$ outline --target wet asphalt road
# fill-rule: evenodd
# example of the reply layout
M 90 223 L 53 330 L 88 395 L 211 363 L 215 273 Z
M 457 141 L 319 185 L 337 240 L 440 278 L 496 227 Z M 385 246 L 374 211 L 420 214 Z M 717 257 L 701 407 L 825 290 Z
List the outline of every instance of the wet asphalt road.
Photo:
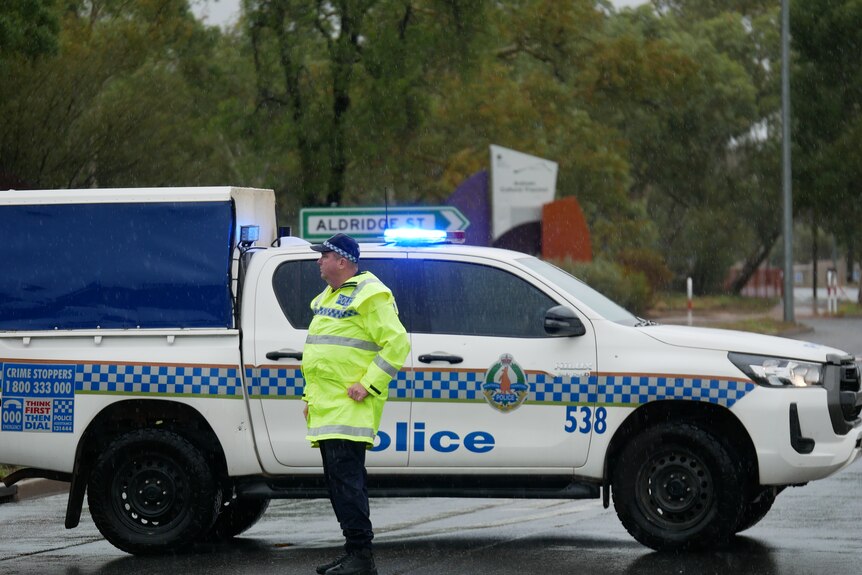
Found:
M 862 319 L 856 318 L 849 318 L 807 317 L 799 320 L 800 323 L 812 328 L 813 332 L 793 336 L 794 339 L 806 340 L 838 348 L 856 356 L 858 361 L 862 361 Z
M 678 554 L 653 552 L 630 539 L 611 510 L 603 510 L 598 501 L 468 500 L 446 499 L 380 499 L 372 502 L 377 531 L 377 555 L 380 574 L 447 575 L 474 573 L 529 574 L 717 574 L 808 575 L 818 573 L 858 573 L 862 567 L 859 493 L 862 488 L 862 464 L 857 463 L 833 477 L 782 493 L 767 518 L 734 541 L 731 547 L 718 552 Z M 200 546 L 185 555 L 162 557 L 132 557 L 117 550 L 102 539 L 87 516 L 75 531 L 62 529 L 65 497 L 56 496 L 0 507 L 0 574 L 17 574 L 183 574 L 312 574 L 315 566 L 338 554 L 340 537 L 327 501 L 276 501 L 262 521 L 233 543 L 217 546 Z
M 862 461 L 827 479 L 784 491 L 764 520 L 737 538 L 729 548 L 715 552 L 675 554 L 653 552 L 634 541 L 620 525 L 612 509 L 604 510 L 599 501 L 435 499 L 372 499 L 372 511 L 376 529 L 378 567 L 381 575 L 532 574 L 721 574 L 804 575 L 834 573 L 860 573 L 862 565 Z M 200 546 L 178 556 L 145 558 L 128 556 L 103 540 L 85 511 L 78 529 L 64 530 L 65 495 L 58 495 L 0 506 L 0 574 L 54 574 L 193 575 L 238 573 L 290 575 L 314 573 L 314 566 L 339 554 L 340 534 L 327 500 L 274 501 L 264 519 L 240 538 L 221 546 Z M 862 357 L 862 320 L 805 319 L 816 331 L 797 338 L 835 346 Z

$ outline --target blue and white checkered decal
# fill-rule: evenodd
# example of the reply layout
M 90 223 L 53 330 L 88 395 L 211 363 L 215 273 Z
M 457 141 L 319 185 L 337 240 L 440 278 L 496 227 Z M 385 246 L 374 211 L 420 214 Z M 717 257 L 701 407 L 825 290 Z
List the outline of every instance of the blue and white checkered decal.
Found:
M 665 399 L 697 400 L 730 407 L 754 388 L 755 384 L 748 381 L 719 378 L 699 378 L 691 376 L 624 375 L 604 374 L 581 377 L 561 377 L 541 372 L 526 372 L 526 379 L 530 389 L 527 403 L 594 404 L 632 406 Z M 415 400 L 484 401 L 480 387 L 486 373 L 474 371 L 415 371 Z
M 75 392 L 92 393 L 148 394 L 238 398 L 242 398 L 242 387 L 238 368 L 222 366 L 142 365 L 116 364 L 81 364 L 77 366 Z
M 718 378 L 700 378 L 691 376 L 623 375 L 608 374 L 585 377 L 558 377 L 542 372 L 526 372 L 530 393 L 527 402 L 547 404 L 589 404 L 635 406 L 653 401 L 672 399 L 704 401 L 730 407 L 756 386 L 749 381 Z M 481 388 L 486 372 L 465 370 L 414 370 L 409 372 L 401 370 L 389 385 L 389 399 L 408 400 L 412 397 L 418 401 L 441 401 L 484 402 Z M 246 373 L 250 383 L 249 394 L 253 399 L 301 398 L 304 383 L 300 369 L 260 368 L 247 368 Z
M 703 401 L 729 407 L 757 387 L 752 382 L 739 379 L 627 374 L 601 374 L 584 377 L 560 377 L 542 372 L 525 372 L 530 391 L 527 402 L 538 404 L 587 404 L 635 406 L 654 401 L 670 399 Z M 74 365 L 74 394 L 133 394 L 204 397 L 243 398 L 243 393 L 239 370 L 230 366 L 157 365 L 90 363 Z M 485 371 L 416 369 L 409 371 L 400 371 L 389 387 L 389 398 L 395 400 L 479 402 L 485 401 L 480 389 L 485 377 Z M 256 367 L 245 367 L 250 397 L 260 399 L 295 399 L 302 397 L 304 382 L 300 368 Z M 59 415 L 75 408 L 71 399 L 56 402 L 53 407 Z
M 256 399 L 293 399 L 302 397 L 304 385 L 304 381 L 301 370 L 297 368 L 284 369 L 280 368 L 257 367 L 253 368 L 246 367 L 245 371 L 249 390 L 249 397 Z

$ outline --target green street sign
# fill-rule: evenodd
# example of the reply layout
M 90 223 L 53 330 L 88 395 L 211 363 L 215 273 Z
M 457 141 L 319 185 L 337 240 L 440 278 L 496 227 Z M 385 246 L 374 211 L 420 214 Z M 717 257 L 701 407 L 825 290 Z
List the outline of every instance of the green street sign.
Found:
M 300 211 L 300 236 L 308 241 L 322 241 L 337 233 L 345 233 L 358 240 L 381 240 L 385 228 L 399 228 L 408 227 L 449 231 L 465 230 L 469 225 L 469 221 L 457 208 L 450 206 L 428 206 L 424 207 L 372 208 L 305 208 Z

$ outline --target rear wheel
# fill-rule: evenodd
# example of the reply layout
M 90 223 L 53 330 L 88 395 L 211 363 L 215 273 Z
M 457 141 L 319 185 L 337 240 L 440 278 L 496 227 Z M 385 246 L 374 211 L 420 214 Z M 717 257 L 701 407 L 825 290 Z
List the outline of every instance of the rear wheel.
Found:
M 247 530 L 260 520 L 269 506 L 270 500 L 265 498 L 261 499 L 237 498 L 221 509 L 215 523 L 207 535 L 207 539 L 214 541 L 225 541 Z
M 221 497 L 221 493 L 206 459 L 198 449 L 182 436 L 170 431 L 158 429 L 143 429 L 127 433 L 112 441 L 96 461 L 88 483 L 88 502 L 94 522 L 105 538 L 118 548 L 133 554 L 147 554 L 180 550 L 208 531 L 215 521 Z
M 674 423 L 656 426 L 635 437 L 623 451 L 615 464 L 612 479 L 614 506 L 622 523 L 634 538 L 653 549 L 663 550 L 714 547 L 726 542 L 733 534 L 741 516 L 743 507 L 742 470 L 737 467 L 727 450 L 718 440 L 703 430 L 691 424 Z

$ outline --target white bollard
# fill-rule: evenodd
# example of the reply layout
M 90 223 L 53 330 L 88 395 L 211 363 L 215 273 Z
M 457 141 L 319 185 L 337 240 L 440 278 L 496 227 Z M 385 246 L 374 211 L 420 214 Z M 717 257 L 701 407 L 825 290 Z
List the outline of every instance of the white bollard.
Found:
M 833 315 L 837 314 L 838 309 L 837 294 L 837 273 L 833 270 L 827 270 L 827 307 L 828 313 Z
M 688 325 L 691 326 L 692 324 L 692 312 L 693 304 L 692 300 L 693 296 L 693 282 L 691 277 L 687 277 L 687 315 Z

